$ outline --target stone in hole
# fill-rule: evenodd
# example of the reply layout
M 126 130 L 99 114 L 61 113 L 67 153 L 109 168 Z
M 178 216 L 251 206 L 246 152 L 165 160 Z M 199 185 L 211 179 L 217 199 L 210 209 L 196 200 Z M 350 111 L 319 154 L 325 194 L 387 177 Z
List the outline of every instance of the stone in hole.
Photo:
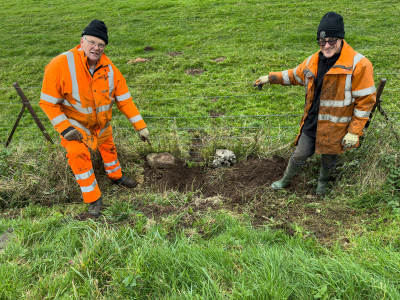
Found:
M 146 158 L 148 163 L 152 168 L 161 169 L 173 168 L 175 165 L 175 158 L 172 154 L 165 152 L 163 153 L 151 153 L 146 156 Z
M 215 168 L 226 167 L 230 167 L 235 165 L 236 163 L 236 157 L 233 151 L 231 151 L 227 149 L 217 149 L 214 155 L 213 166 Z

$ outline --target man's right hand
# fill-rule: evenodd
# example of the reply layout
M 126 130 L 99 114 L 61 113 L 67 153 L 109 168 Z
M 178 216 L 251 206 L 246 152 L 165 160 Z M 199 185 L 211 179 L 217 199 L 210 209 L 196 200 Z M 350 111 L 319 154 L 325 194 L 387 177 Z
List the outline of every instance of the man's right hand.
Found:
M 149 132 L 147 128 L 145 128 L 138 131 L 138 132 L 140 139 L 144 142 L 148 141 L 147 142 L 150 146 L 151 144 L 151 143 L 148 137 L 149 136 Z
M 267 83 L 269 83 L 269 76 L 267 75 L 265 76 L 263 76 L 256 80 L 254 84 L 254 87 L 258 87 L 259 90 L 261 90 L 263 85 Z
M 83 137 L 83 136 L 77 129 L 73 129 L 64 135 L 64 138 L 68 141 L 74 141 L 74 140 L 78 141 L 82 141 Z

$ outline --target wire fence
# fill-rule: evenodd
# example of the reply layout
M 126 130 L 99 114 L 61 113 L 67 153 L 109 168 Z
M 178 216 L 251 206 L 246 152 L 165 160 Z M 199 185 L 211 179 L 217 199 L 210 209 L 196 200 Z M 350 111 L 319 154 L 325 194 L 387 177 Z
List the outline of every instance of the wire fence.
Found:
M 236 144 L 225 144 L 229 142 L 245 143 L 263 136 L 264 141 L 286 141 L 294 138 L 298 132 L 300 117 L 304 114 L 300 113 L 276 114 L 223 115 L 225 114 L 190 116 L 150 116 L 142 115 L 151 133 L 157 140 L 160 146 L 168 142 L 181 147 L 198 148 L 210 143 L 221 143 L 228 147 Z M 163 98 L 143 98 L 135 99 L 135 102 L 144 101 L 165 101 L 207 99 L 248 98 L 276 95 L 293 95 L 304 96 L 303 92 L 291 90 L 283 92 L 268 91 L 252 94 L 241 94 L 202 96 L 194 96 Z M 41 136 L 42 134 L 35 123 L 34 117 L 26 111 L 22 117 L 13 139 L 22 140 Z M 10 114 L 0 114 L 0 141 L 8 137 L 19 115 L 15 113 Z M 47 117 L 36 102 L 30 102 L 34 107 L 39 119 L 44 125 L 53 139 L 57 139 L 59 135 L 54 129 Z M 124 125 L 126 116 L 114 116 L 113 130 L 116 135 L 129 136 L 126 131 L 132 131 L 133 127 Z M 197 82 L 194 83 L 153 84 L 159 86 L 213 85 L 250 84 L 254 82 Z M 21 101 L 9 102 L 2 101 L 0 105 L 17 106 L 22 106 Z M 41 87 L 21 87 L 22 90 L 41 89 Z M 400 75 L 400 73 L 376 73 L 376 75 Z M 386 115 L 399 115 L 400 111 L 389 111 Z M 150 84 L 141 84 L 129 85 L 129 87 L 154 85 Z M 396 91 L 400 90 L 391 88 L 383 91 Z M 0 89 L 14 89 L 14 87 L 4 87 Z
M 188 152 L 190 149 L 194 150 L 212 145 L 224 148 L 253 143 L 257 138 L 259 144 L 279 144 L 286 143 L 294 139 L 298 133 L 301 114 L 288 114 L 284 115 L 265 115 L 239 116 L 244 119 L 253 120 L 257 117 L 279 117 L 276 122 L 267 121 L 263 124 L 264 118 L 259 126 L 213 126 L 213 123 L 206 126 L 180 127 L 177 123 L 170 127 L 156 126 L 158 124 L 148 125 L 150 136 L 154 146 L 163 149 L 170 147 L 176 147 L 185 148 Z M 39 129 L 35 123 L 27 124 L 21 121 L 17 133 L 13 138 L 15 142 L 24 141 L 34 138 L 44 142 L 43 134 Z M 112 125 L 114 134 L 116 138 L 131 139 L 133 140 L 137 138 L 133 126 Z M 45 116 L 41 120 L 52 139 L 56 142 L 59 138 L 59 134 L 53 129 L 51 124 Z M 5 133 L 5 137 L 9 137 L 13 123 L 8 126 L 0 126 L 0 132 Z M 288 118 L 292 125 L 281 125 L 283 118 Z M 160 117 L 163 119 L 177 119 L 172 117 Z M 212 120 L 207 116 L 201 116 L 205 119 Z M 391 114 L 399 115 L 400 111 Z M 27 118 L 33 119 L 29 114 Z M 145 116 L 144 120 L 147 121 Z
M 181 86 L 202 85 L 222 85 L 241 84 L 245 84 L 250 85 L 254 83 L 254 81 L 242 81 L 238 82 L 201 82 L 179 83 L 145 83 L 131 84 L 127 86 L 129 87 L 146 86 Z M 400 75 L 400 72 L 378 72 L 374 74 L 375 76 L 380 75 Z M 41 86 L 26 86 L 20 88 L 24 89 L 41 89 Z M 15 89 L 11 86 L 9 87 L 0 87 L 0 89 Z M 400 89 L 396 89 L 394 90 L 398 90 Z
M 199 96 L 180 97 L 166 98 L 135 98 L 134 101 L 136 102 L 140 102 L 163 101 L 182 100 L 203 99 L 213 99 L 236 98 L 248 98 L 265 96 L 276 95 L 283 95 L 290 94 L 299 96 L 304 95 L 304 93 L 298 92 L 288 91 L 290 92 L 273 92 L 253 94 L 226 95 Z M 9 105 L 17 106 L 21 105 L 21 102 L 0 102 L 0 105 L 6 105 L 11 106 Z M 400 88 L 394 89 L 390 89 L 388 88 L 384 91 L 400 91 Z M 40 104 L 37 102 L 31 102 L 31 105 L 35 105 L 37 106 Z M 20 88 L 23 89 L 25 88 Z
M 185 97 L 163 98 L 157 98 L 153 99 L 145 98 L 135 98 L 134 100 L 135 102 L 150 101 L 163 101 L 182 100 L 203 99 L 210 99 L 239 98 L 245 98 L 256 97 L 274 95 L 284 95 L 289 93 L 287 92 L 270 92 L 266 93 L 250 94 L 228 95 L 223 95 L 201 96 L 193 96 Z M 19 105 L 22 103 L 18 102 L 0 102 L 0 105 Z M 301 95 L 303 94 L 297 92 L 291 94 Z M 34 105 L 38 105 L 38 103 L 33 102 L 30 104 Z M 21 88 L 22 90 L 25 88 Z
M 161 116 L 144 118 L 150 132 L 151 138 L 156 140 L 155 146 L 161 148 L 175 147 L 188 148 L 185 150 L 196 149 L 213 145 L 221 147 L 234 147 L 244 143 L 251 143 L 262 136 L 262 140 L 258 143 L 271 143 L 274 141 L 287 141 L 294 138 L 298 129 L 298 124 L 301 114 L 267 114 L 265 115 L 223 116 L 167 117 Z M 45 141 L 42 133 L 34 122 L 27 123 L 26 121 L 35 119 L 27 112 L 21 120 L 14 137 L 16 142 L 33 138 Z M 132 126 L 121 125 L 121 122 L 128 122 L 122 117 L 115 117 L 115 122 L 112 126 L 115 137 L 130 138 L 135 138 L 134 129 Z M 38 117 L 44 125 L 49 134 L 53 140 L 59 139 L 59 135 L 53 128 L 46 116 Z M 5 133 L 4 138 L 8 137 L 10 133 L 17 116 L 15 116 L 13 121 L 0 127 L 0 132 Z M 229 122 L 225 122 L 230 119 L 243 119 L 248 124 L 242 125 L 236 125 Z M 179 120 L 188 120 L 186 119 L 194 120 L 194 126 L 186 126 L 179 123 Z M 174 121 L 170 126 L 164 126 L 158 121 Z M 280 121 L 272 121 L 273 117 Z M 206 122 L 195 122 L 199 120 L 203 120 Z M 283 125 L 279 123 L 288 123 L 288 125 Z M 260 121 L 253 124 L 258 118 Z M 215 122 L 221 119 L 221 123 Z M 0 116 L 1 120 L 5 116 Z

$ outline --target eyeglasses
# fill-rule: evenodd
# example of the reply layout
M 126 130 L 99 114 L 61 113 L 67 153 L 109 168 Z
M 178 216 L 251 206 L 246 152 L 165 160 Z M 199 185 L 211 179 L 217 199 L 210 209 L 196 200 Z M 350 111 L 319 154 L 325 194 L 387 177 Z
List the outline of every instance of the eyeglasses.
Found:
M 87 40 L 85 36 L 84 35 L 84 39 L 90 44 L 88 45 L 95 46 L 97 45 L 99 49 L 103 50 L 105 48 L 105 44 L 100 43 L 96 43 L 93 41 Z
M 326 43 L 330 43 L 328 44 L 332 46 L 336 45 L 338 38 L 334 39 L 326 40 L 319 40 L 317 41 L 318 45 L 323 47 L 324 45 L 325 47 Z

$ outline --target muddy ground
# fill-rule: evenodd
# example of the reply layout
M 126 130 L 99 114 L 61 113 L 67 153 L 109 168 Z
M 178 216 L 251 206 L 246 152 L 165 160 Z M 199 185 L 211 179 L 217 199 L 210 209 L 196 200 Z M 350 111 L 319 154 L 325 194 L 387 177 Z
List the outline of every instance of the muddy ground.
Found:
M 152 221 L 161 221 L 170 216 L 179 216 L 179 220 L 173 225 L 184 230 L 196 229 L 198 233 L 202 234 L 202 229 L 198 227 L 198 222 L 202 217 L 210 215 L 213 211 L 224 210 L 233 213 L 241 218 L 246 215 L 250 218 L 252 227 L 259 228 L 266 226 L 284 231 L 290 235 L 299 234 L 304 237 L 314 236 L 321 244 L 330 245 L 338 241 L 345 245 L 349 241 L 346 235 L 350 228 L 354 233 L 364 229 L 367 220 L 374 219 L 373 211 L 357 210 L 345 203 L 340 203 L 315 195 L 316 181 L 318 174 L 318 166 L 306 164 L 302 170 L 285 190 L 276 192 L 270 189 L 271 183 L 281 178 L 288 162 L 281 157 L 275 156 L 268 159 L 261 159 L 250 157 L 245 161 L 239 163 L 233 167 L 216 169 L 205 167 L 193 157 L 194 164 L 187 164 L 178 161 L 173 169 L 152 169 L 147 164 L 143 164 L 143 173 L 144 181 L 139 189 L 135 189 L 134 193 L 146 193 L 146 189 L 151 189 L 161 193 L 181 193 L 187 198 L 186 202 L 163 204 L 142 202 L 132 199 L 137 205 L 136 210 L 141 212 Z M 133 216 L 125 216 L 123 220 L 112 221 L 101 217 L 98 221 L 112 223 L 118 226 L 134 226 L 136 221 Z M 83 212 L 74 217 L 78 220 L 83 221 L 93 217 L 88 213 Z M 17 217 L 3 212 L 0 217 L 7 218 Z M 122 188 L 121 193 L 128 192 Z
M 189 192 L 199 190 L 205 198 L 209 197 L 218 196 L 226 197 L 231 199 L 231 205 L 243 205 L 258 195 L 261 195 L 269 184 L 278 179 L 287 166 L 285 160 L 279 157 L 274 157 L 270 159 L 261 160 L 253 158 L 249 158 L 246 162 L 240 163 L 231 168 L 223 168 L 213 169 L 195 165 L 190 167 L 182 162 L 178 162 L 173 169 L 152 169 L 146 165 L 144 167 L 145 183 L 148 185 L 154 185 L 160 190 L 176 190 L 180 192 Z M 295 188 L 297 185 L 295 182 L 293 187 Z
M 171 169 L 152 169 L 145 164 L 144 168 L 145 184 L 155 187 L 158 191 L 163 192 L 172 190 L 187 193 L 193 192 L 192 201 L 180 207 L 156 205 L 144 205 L 139 208 L 147 217 L 159 219 L 170 214 L 190 212 L 206 212 L 223 209 L 240 214 L 245 212 L 252 217 L 252 226 L 257 227 L 268 226 L 286 231 L 289 235 L 300 234 L 304 236 L 314 236 L 322 243 L 329 244 L 338 239 L 344 243 L 348 241 L 345 234 L 350 228 L 356 231 L 361 218 L 361 213 L 344 204 L 334 202 L 315 195 L 316 181 L 311 179 L 318 177 L 318 172 L 312 171 L 310 166 L 305 166 L 300 174 L 296 176 L 286 191 L 278 192 L 273 191 L 269 188 L 271 183 L 281 178 L 285 170 L 287 163 L 283 158 L 275 156 L 269 159 L 259 159 L 251 157 L 232 168 L 225 168 L 213 169 L 200 166 L 189 166 L 180 161 Z M 184 214 L 180 227 L 189 227 L 194 220 L 193 216 Z
M 187 203 L 176 205 L 148 204 L 138 203 L 137 210 L 142 212 L 148 218 L 155 221 L 160 221 L 169 216 L 180 216 L 175 225 L 183 230 L 193 228 L 199 219 L 210 212 L 221 210 L 229 211 L 239 216 L 244 213 L 250 216 L 252 227 L 261 229 L 265 226 L 284 231 L 291 236 L 298 234 L 304 237 L 314 237 L 321 243 L 328 246 L 338 241 L 343 244 L 347 244 L 349 240 L 346 236 L 349 229 L 356 231 L 362 228 L 360 224 L 373 217 L 370 212 L 356 210 L 345 203 L 340 203 L 315 195 L 316 181 L 318 174 L 318 166 L 306 164 L 301 172 L 295 176 L 290 185 L 283 191 L 276 192 L 270 189 L 271 183 L 281 178 L 286 168 L 287 162 L 283 157 L 275 156 L 269 159 L 260 159 L 251 157 L 231 168 L 223 168 L 215 169 L 202 166 L 200 162 L 189 165 L 178 161 L 173 169 L 154 169 L 146 164 L 143 165 L 144 186 L 149 187 L 161 193 L 177 191 L 188 195 Z M 83 212 L 75 218 L 81 220 L 92 218 L 90 214 Z M 127 223 L 133 227 L 136 221 L 131 218 L 119 224 L 123 226 Z M 198 233 L 202 234 L 202 229 L 197 227 Z

